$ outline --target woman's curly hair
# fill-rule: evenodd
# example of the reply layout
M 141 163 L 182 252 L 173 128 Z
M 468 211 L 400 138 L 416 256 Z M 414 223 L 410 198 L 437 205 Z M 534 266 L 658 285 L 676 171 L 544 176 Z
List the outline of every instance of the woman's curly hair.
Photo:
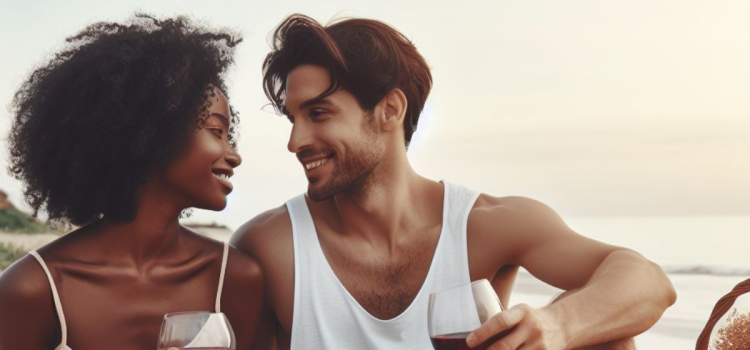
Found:
M 45 210 L 49 220 L 64 221 L 77 225 L 84 225 L 102 217 L 119 222 L 134 220 L 139 189 L 150 177 L 161 172 L 185 147 L 193 131 L 203 127 L 214 86 L 226 92 L 223 75 L 233 61 L 234 46 L 242 40 L 236 34 L 221 30 L 211 30 L 193 23 L 184 17 L 161 20 L 145 14 L 137 14 L 125 23 L 99 22 L 68 38 L 66 47 L 47 62 L 36 68 L 15 94 L 11 107 L 14 118 L 9 136 L 10 154 L 9 173 L 24 183 L 24 197 L 36 214 Z M 232 111 L 232 125 L 237 125 L 237 114 Z M 230 140 L 234 147 L 234 130 L 230 130 Z

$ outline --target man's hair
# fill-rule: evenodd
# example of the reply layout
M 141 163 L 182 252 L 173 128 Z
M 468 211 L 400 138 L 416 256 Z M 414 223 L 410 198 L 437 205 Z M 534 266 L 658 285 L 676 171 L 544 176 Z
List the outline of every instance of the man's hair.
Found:
M 102 217 L 118 222 L 133 220 L 136 214 L 139 188 L 153 176 L 164 171 L 171 161 L 184 150 L 194 131 L 203 127 L 208 116 L 209 98 L 215 87 L 226 91 L 222 76 L 233 61 L 233 49 L 242 39 L 225 30 L 210 30 L 195 24 L 185 17 L 160 20 L 144 14 L 137 14 L 126 23 L 98 22 L 68 38 L 63 50 L 34 70 L 16 93 L 12 102 L 13 124 L 9 134 L 10 154 L 9 172 L 24 184 L 24 197 L 36 214 L 41 210 L 47 211 L 49 220 L 66 221 L 76 225 L 84 225 Z M 232 113 L 233 125 L 238 122 L 236 113 Z
M 319 97 L 325 97 L 340 89 L 346 90 L 354 95 L 361 108 L 369 112 L 393 89 L 398 88 L 405 94 L 408 104 L 404 122 L 405 143 L 408 148 L 432 84 L 432 78 L 428 66 L 411 41 L 395 29 L 379 21 L 367 19 L 344 19 L 325 26 L 306 16 L 295 14 L 285 19 L 273 33 L 272 50 L 267 56 L 263 66 L 265 92 L 279 114 L 284 111 L 286 80 L 289 73 L 299 65 L 310 64 L 325 68 L 330 73 L 331 85 Z

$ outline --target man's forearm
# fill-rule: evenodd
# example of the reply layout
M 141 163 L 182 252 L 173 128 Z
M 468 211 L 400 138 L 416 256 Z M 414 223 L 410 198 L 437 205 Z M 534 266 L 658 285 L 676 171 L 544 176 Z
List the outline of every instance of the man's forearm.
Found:
M 567 349 L 571 349 L 635 336 L 650 328 L 661 316 L 666 308 L 674 303 L 676 296 L 670 281 L 659 266 L 650 262 L 638 254 L 627 250 L 619 250 L 608 255 L 585 286 L 562 299 L 539 310 L 546 316 L 551 318 L 555 324 L 560 325 Z

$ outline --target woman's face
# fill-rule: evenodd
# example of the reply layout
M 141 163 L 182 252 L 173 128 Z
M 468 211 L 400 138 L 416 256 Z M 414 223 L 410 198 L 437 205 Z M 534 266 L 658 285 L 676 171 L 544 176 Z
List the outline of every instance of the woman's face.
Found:
M 167 169 L 164 177 L 165 185 L 172 188 L 180 199 L 185 201 L 184 205 L 194 207 L 212 210 L 223 210 L 227 203 L 226 197 L 233 189 L 230 179 L 233 174 L 233 169 L 241 164 L 241 158 L 235 149 L 230 145 L 228 137 L 231 120 L 231 116 L 227 99 L 220 90 L 214 88 L 214 94 L 208 98 L 210 105 L 204 127 L 193 134 L 184 152 Z

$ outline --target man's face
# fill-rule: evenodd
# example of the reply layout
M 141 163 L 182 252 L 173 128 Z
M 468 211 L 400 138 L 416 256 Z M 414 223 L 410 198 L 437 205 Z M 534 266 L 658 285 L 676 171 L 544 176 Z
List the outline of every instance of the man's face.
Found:
M 285 111 L 293 125 L 288 146 L 289 151 L 296 154 L 309 181 L 308 194 L 312 200 L 321 201 L 347 191 L 364 183 L 381 161 L 384 151 L 384 145 L 378 136 L 377 127 L 371 116 L 362 109 L 353 95 L 341 89 L 322 99 L 317 98 L 328 88 L 330 81 L 329 72 L 322 67 L 311 65 L 301 65 L 293 70 L 287 77 L 286 88 Z

